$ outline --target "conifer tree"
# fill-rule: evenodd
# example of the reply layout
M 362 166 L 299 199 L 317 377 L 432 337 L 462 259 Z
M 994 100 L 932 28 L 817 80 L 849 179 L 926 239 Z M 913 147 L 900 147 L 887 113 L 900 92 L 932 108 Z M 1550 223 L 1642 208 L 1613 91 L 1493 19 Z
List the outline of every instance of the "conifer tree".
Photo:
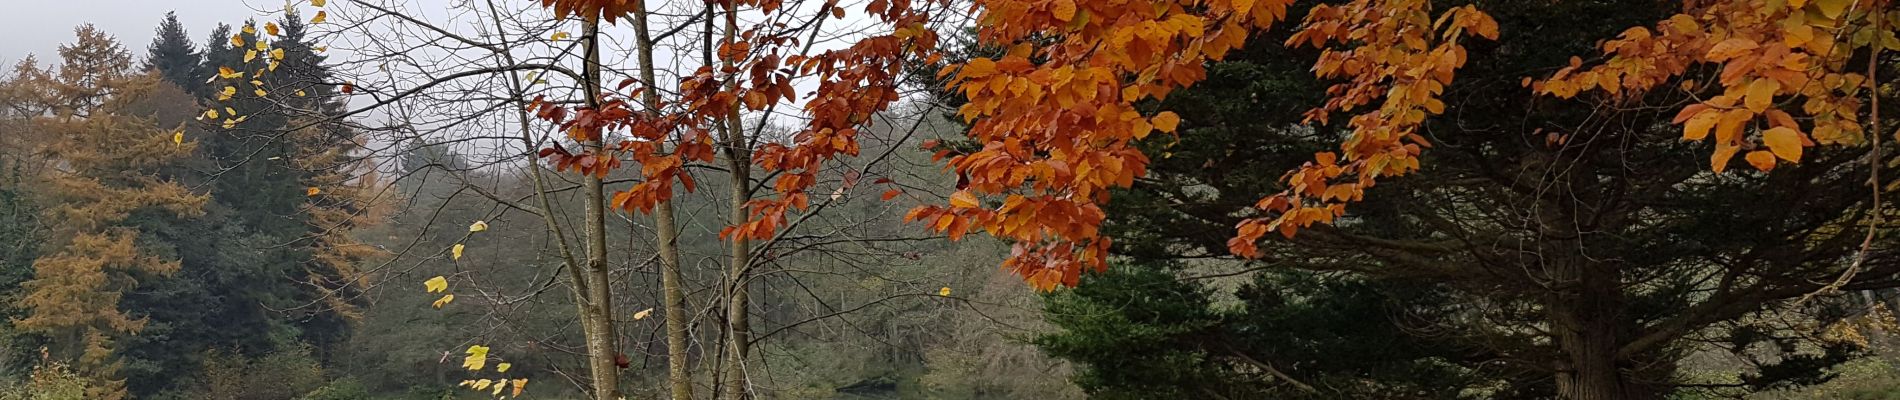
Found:
M 156 89 L 162 82 L 153 75 L 131 75 L 125 68 L 129 55 L 111 38 L 88 26 L 81 26 L 75 43 L 61 47 L 62 62 L 54 79 L 42 81 L 55 92 L 69 97 L 56 98 L 58 114 L 33 117 L 34 131 L 47 135 L 44 154 L 55 162 L 45 175 L 46 219 L 54 221 L 41 256 L 33 262 L 33 278 L 23 284 L 24 293 L 17 303 L 28 315 L 14 323 L 18 328 L 45 336 L 54 355 L 74 362 L 75 370 L 93 382 L 86 399 L 119 399 L 126 395 L 113 342 L 143 329 L 145 319 L 120 308 L 120 300 L 143 280 L 167 275 L 178 269 L 179 263 L 144 250 L 146 239 L 126 221 L 135 213 L 156 212 L 179 216 L 199 215 L 205 198 L 151 172 L 190 154 L 194 146 L 144 120 L 116 115 L 116 110 Z
M 153 43 L 148 46 L 143 68 L 157 71 L 165 80 L 186 90 L 194 93 L 201 90 L 205 76 L 200 67 L 202 56 L 173 12 L 168 12 L 165 18 L 157 29 Z

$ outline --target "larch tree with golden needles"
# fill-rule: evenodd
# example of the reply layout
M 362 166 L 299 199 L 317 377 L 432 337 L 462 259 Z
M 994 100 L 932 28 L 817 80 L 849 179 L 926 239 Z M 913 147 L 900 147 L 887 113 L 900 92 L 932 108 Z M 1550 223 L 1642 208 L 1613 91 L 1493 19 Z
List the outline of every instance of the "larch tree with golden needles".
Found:
M 156 77 L 127 72 L 128 55 L 109 37 L 87 26 L 79 28 L 77 42 L 61 47 L 62 62 L 53 77 L 43 83 L 60 95 L 52 106 L 56 113 L 33 118 L 37 131 L 45 135 L 47 208 L 45 218 L 56 221 L 41 257 L 33 262 L 34 273 L 18 303 L 29 314 L 15 325 L 50 338 L 55 355 L 74 362 L 75 369 L 95 383 L 87 398 L 114 399 L 125 396 L 113 347 L 113 340 L 140 331 L 144 319 L 119 310 L 119 299 L 142 280 L 165 276 L 178 269 L 177 261 L 164 259 L 141 248 L 140 233 L 124 223 L 133 213 L 158 212 L 181 216 L 197 215 L 205 199 L 179 185 L 147 172 L 187 155 L 194 149 L 172 130 L 158 128 L 147 121 L 114 115 L 118 108 L 151 92 L 160 83 Z

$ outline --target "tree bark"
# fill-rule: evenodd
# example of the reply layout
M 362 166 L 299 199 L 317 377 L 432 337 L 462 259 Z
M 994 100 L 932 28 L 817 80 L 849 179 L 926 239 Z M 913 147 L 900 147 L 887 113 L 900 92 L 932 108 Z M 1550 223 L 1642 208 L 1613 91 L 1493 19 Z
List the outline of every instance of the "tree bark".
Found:
M 735 235 L 729 239 L 729 261 L 726 327 L 727 357 L 724 370 L 725 386 L 723 392 L 728 399 L 746 399 L 748 378 L 745 363 L 749 350 L 750 331 L 749 326 L 749 269 L 751 245 L 748 238 Z M 728 219 L 728 226 L 737 226 L 748 221 L 747 203 L 751 200 L 750 164 L 750 149 L 736 104 L 734 109 L 722 122 L 721 127 L 729 172 L 731 198 Z M 735 12 L 727 5 L 723 42 L 731 43 L 737 30 Z M 737 84 L 729 84 L 727 89 L 735 89 Z M 728 60 L 725 65 L 732 66 Z
M 1628 311 L 1621 292 L 1620 273 L 1615 266 L 1584 259 L 1582 244 L 1568 222 L 1547 218 L 1546 227 L 1559 227 L 1555 232 L 1546 232 L 1545 254 L 1562 255 L 1541 259 L 1552 278 L 1553 291 L 1546 302 L 1553 342 L 1559 351 L 1555 377 L 1559 397 L 1568 400 L 1643 400 L 1659 398 L 1658 388 L 1632 382 L 1633 371 L 1625 370 L 1619 351 L 1628 340 L 1623 318 Z
M 618 388 L 618 369 L 614 362 L 616 354 L 615 346 L 617 341 L 613 321 L 610 277 L 606 262 L 605 199 L 604 183 L 601 176 L 590 174 L 585 178 L 586 211 L 585 232 L 587 243 L 585 300 L 581 303 L 583 328 L 585 336 L 590 371 L 596 400 L 616 400 L 621 397 Z M 599 104 L 600 73 L 598 39 L 598 16 L 590 16 L 583 23 L 585 47 L 583 82 L 586 106 L 596 108 Z M 599 137 L 584 142 L 584 148 L 599 155 L 603 146 Z
M 661 270 L 667 340 L 669 383 L 672 400 L 687 400 L 693 398 L 693 389 L 688 362 L 688 321 L 678 251 L 678 231 L 673 204 L 669 199 L 657 202 L 654 211 L 657 249 L 661 263 Z M 650 89 L 642 91 L 642 101 L 649 112 L 659 112 L 659 101 L 656 83 L 653 53 L 654 43 L 649 32 L 648 13 L 643 4 L 633 9 L 640 80 Z

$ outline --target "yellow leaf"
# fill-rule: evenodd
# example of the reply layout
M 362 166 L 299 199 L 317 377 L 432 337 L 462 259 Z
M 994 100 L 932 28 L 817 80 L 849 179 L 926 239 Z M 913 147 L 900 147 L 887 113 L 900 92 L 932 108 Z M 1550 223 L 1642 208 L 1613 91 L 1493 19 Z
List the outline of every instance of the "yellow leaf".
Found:
M 496 372 L 501 373 L 505 373 L 511 368 L 512 364 L 505 362 L 497 364 Z
M 504 389 L 507 382 L 506 380 L 498 380 L 496 384 L 491 392 L 491 396 L 499 396 Z
M 1838 19 L 1850 4 L 1854 2 L 1853 0 L 1814 0 L 1815 4 L 1824 16 L 1830 19 Z
M 244 47 L 246 42 L 241 35 L 234 35 L 230 37 L 230 42 L 234 48 L 240 48 Z
M 960 208 L 973 208 L 979 206 L 979 200 L 972 194 L 967 191 L 959 191 L 950 196 L 950 203 L 953 207 Z
M 325 6 L 326 0 L 311 0 L 311 4 L 316 7 L 321 7 Z
M 640 320 L 650 315 L 653 310 L 651 307 L 646 309 L 642 310 L 633 314 L 633 320 Z
M 1774 155 L 1789 162 L 1799 162 L 1802 155 L 1802 141 L 1800 132 L 1788 127 L 1777 127 L 1763 132 L 1763 141 Z
M 469 232 L 480 232 L 484 231 L 488 229 L 488 224 L 484 221 L 476 221 L 469 226 Z
M 225 107 L 224 109 L 225 113 L 234 117 L 237 116 L 235 110 L 230 107 Z
M 230 129 L 234 127 L 237 121 L 228 119 L 222 123 L 222 128 L 226 129 Z
M 245 34 L 256 35 L 256 30 L 253 25 L 246 24 L 242 27 L 241 31 Z
M 309 23 L 314 24 L 319 24 L 324 22 L 327 18 L 327 13 L 324 11 L 318 11 Z
M 1781 88 L 1780 83 L 1773 79 L 1764 79 L 1755 79 L 1748 87 L 1744 97 L 1744 104 L 1749 110 L 1759 113 L 1765 110 L 1773 104 L 1773 99 L 1775 92 Z
M 475 390 L 485 390 L 492 385 L 493 381 L 489 379 L 480 379 L 475 382 L 472 386 Z
M 437 276 L 427 280 L 424 282 L 427 292 L 432 293 L 445 291 L 448 285 L 447 279 L 443 276 Z
M 268 43 L 262 41 L 258 41 L 253 43 L 256 50 L 261 52 L 269 49 Z
M 1153 126 L 1163 132 L 1173 133 L 1180 122 L 1180 117 L 1172 111 L 1165 111 L 1156 115 L 1153 119 Z
M 459 260 L 462 256 L 465 249 L 465 244 L 458 243 L 453 245 L 451 251 L 452 260 Z
M 566 32 L 555 32 L 550 36 L 550 40 L 554 41 L 558 41 L 563 40 L 572 36 Z
M 295 90 L 294 95 L 298 97 L 302 97 L 306 96 L 306 92 L 302 90 Z
M 316 196 L 322 193 L 321 189 L 315 186 L 306 188 L 306 196 Z
M 938 292 L 939 296 L 947 297 L 951 295 L 952 291 L 951 288 L 946 286 L 941 288 Z
M 280 35 L 279 27 L 273 22 L 268 22 L 265 26 L 265 30 L 269 35 L 276 36 Z
M 236 88 L 231 86 L 226 86 L 220 93 L 218 97 L 219 101 L 229 100 L 233 96 L 236 94 Z
M 446 294 L 440 298 L 432 303 L 433 308 L 439 309 L 443 307 L 453 301 L 455 297 L 453 294 Z
M 280 60 L 284 59 L 285 55 L 284 50 L 280 48 L 270 50 L 270 57 L 274 60 Z
M 1767 151 L 1757 150 L 1749 153 L 1745 156 L 1745 160 L 1757 169 L 1766 172 L 1772 170 L 1775 166 L 1775 156 Z
M 279 67 L 280 63 L 274 60 L 268 63 L 266 71 L 273 71 Z
M 219 118 L 220 115 L 217 109 L 207 109 L 201 118 L 205 118 L 214 119 Z
M 268 95 L 268 92 L 262 89 L 254 89 L 254 94 L 259 97 L 264 97 Z
M 242 74 L 228 67 L 220 66 L 219 69 L 218 76 L 225 79 L 231 79 L 240 77 Z
M 511 381 L 513 388 L 511 396 L 520 397 L 520 395 L 523 391 L 525 386 L 528 382 L 528 378 L 521 378 L 519 379 L 512 379 Z
M 182 145 L 184 133 L 182 129 L 173 132 L 172 140 L 175 145 Z
M 244 56 L 243 61 L 247 63 L 253 61 L 257 56 L 257 51 L 253 50 L 248 50 Z
M 466 352 L 467 356 L 464 361 L 463 368 L 470 370 L 481 370 L 486 364 L 487 355 L 490 349 L 489 347 L 477 345 L 472 345 Z M 478 381 L 478 389 L 487 385 L 483 383 L 487 380 Z

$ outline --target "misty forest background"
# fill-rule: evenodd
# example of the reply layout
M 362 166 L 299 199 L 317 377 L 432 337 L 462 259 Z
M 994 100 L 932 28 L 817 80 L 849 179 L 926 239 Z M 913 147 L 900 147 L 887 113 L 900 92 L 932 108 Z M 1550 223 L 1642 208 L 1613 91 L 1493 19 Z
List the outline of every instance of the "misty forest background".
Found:
M 370 100 L 341 93 L 343 81 L 370 88 L 402 71 L 424 80 L 467 64 L 435 31 L 411 29 L 373 43 L 308 25 L 309 16 L 292 12 L 270 19 L 197 27 L 157 14 L 153 43 L 120 43 L 112 33 L 81 25 L 57 53 L 28 56 L 0 78 L 0 367 L 0 400 L 131 397 L 139 399 L 476 399 L 497 395 L 465 388 L 464 349 L 479 343 L 530 383 L 525 398 L 579 398 L 586 381 L 581 331 L 542 212 L 571 221 L 583 202 L 575 174 L 548 174 L 553 206 L 534 207 L 524 148 L 508 129 L 524 120 L 522 84 L 573 85 L 517 73 L 461 81 L 356 114 Z M 1118 245 L 1109 272 L 1085 274 L 1079 287 L 1039 293 L 997 266 L 1010 247 L 985 236 L 950 240 L 902 217 L 915 205 L 945 201 L 957 184 L 932 153 L 971 146 L 954 111 L 963 101 L 933 73 L 943 62 L 916 61 L 902 102 L 863 133 L 864 155 L 821 173 L 830 205 L 765 253 L 751 290 L 754 397 L 791 399 L 1550 398 L 1556 391 L 1536 295 L 1502 288 L 1525 283 L 1495 274 L 1440 273 L 1438 266 L 1479 262 L 1446 255 L 1409 264 L 1361 255 L 1379 249 L 1349 233 L 1319 234 L 1261 260 L 1235 260 L 1224 251 L 1239 209 L 1278 186 L 1276 178 L 1325 146 L 1332 132 L 1300 125 L 1300 112 L 1320 102 L 1325 88 L 1309 71 L 1312 52 L 1286 49 L 1283 28 L 1210 68 L 1208 81 L 1166 99 L 1193 134 L 1144 142 L 1155 157 L 1149 176 L 1115 195 L 1106 229 Z M 1750 235 L 1777 225 L 1728 215 L 1792 201 L 1771 194 L 1812 189 L 1806 181 L 1753 178 L 1695 180 L 1703 165 L 1683 145 L 1623 149 L 1657 173 L 1619 175 L 1650 208 L 1606 223 L 1603 254 L 1631 267 L 1620 283 L 1634 305 L 1625 319 L 1647 323 L 1695 312 L 1722 317 L 1690 324 L 1628 368 L 1673 398 L 1900 398 L 1900 330 L 1891 314 L 1900 293 L 1876 284 L 1797 302 L 1802 291 L 1748 297 L 1714 313 L 1698 308 L 1716 259 L 1758 248 L 1802 253 L 1801 262 L 1840 262 L 1856 247 L 1821 237 L 1849 225 L 1824 216 L 1861 206 L 1861 189 L 1814 195 L 1802 210 L 1758 215 L 1818 232 L 1807 249 L 1777 249 Z M 1559 120 L 1588 110 L 1524 107 L 1516 80 L 1524 71 L 1557 66 L 1620 28 L 1668 15 L 1660 1 L 1495 5 L 1510 46 L 1489 47 L 1460 80 L 1508 82 L 1458 92 L 1453 107 L 1511 112 L 1450 113 L 1446 126 L 1493 126 L 1529 115 Z M 1363 208 L 1369 230 L 1424 241 L 1436 217 L 1485 219 L 1515 195 L 1481 152 L 1513 152 L 1524 166 L 1547 142 L 1446 134 L 1451 150 L 1419 176 L 1392 183 Z M 609 248 L 627 398 L 665 398 L 666 366 L 661 297 L 651 217 L 623 212 L 609 216 Z M 702 178 L 699 189 L 679 196 L 681 247 L 697 384 L 711 389 L 724 353 L 719 338 L 728 181 Z M 506 23 L 546 41 L 542 61 L 566 58 L 557 19 L 521 17 Z M 264 39 L 274 44 L 272 73 L 227 77 Z M 1883 236 L 1864 280 L 1894 277 Z M 453 300 L 425 290 L 424 281 L 440 275 L 452 283 Z M 1637 115 L 1626 126 L 1663 126 L 1669 115 Z M 538 15 L 530 1 L 517 10 L 491 9 L 473 15 Z M 256 80 L 258 93 L 226 94 L 230 81 Z M 1821 154 L 1803 166 L 1851 163 L 1852 157 Z M 955 39 L 963 56 L 998 52 Z M 1711 202 L 1739 188 L 1768 195 Z M 1749 278 L 1816 281 L 1816 274 Z M 620 171 L 608 182 L 629 183 L 638 173 Z

